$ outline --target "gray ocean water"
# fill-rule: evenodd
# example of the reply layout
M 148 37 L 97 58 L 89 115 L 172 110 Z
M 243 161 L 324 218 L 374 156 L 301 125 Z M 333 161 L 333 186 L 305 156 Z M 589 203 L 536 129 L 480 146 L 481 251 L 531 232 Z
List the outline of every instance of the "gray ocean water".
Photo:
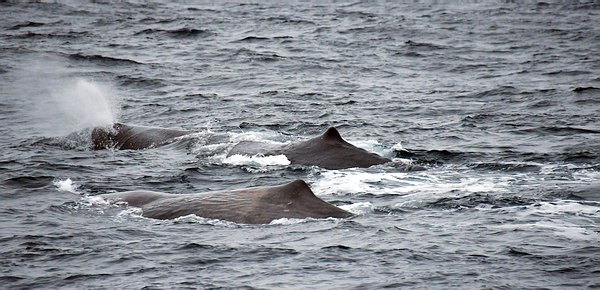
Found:
M 451 4 L 437 3 L 281 1 L 249 3 L 233 1 L 181 2 L 42 1 L 35 3 L 0 1 L 0 288 L 81 288 L 148 289 L 193 288 L 304 289 L 600 289 L 600 4 L 596 1 L 515 4 L 511 1 Z M 296 179 L 306 180 L 316 195 L 357 215 L 348 219 L 278 220 L 268 225 L 245 225 L 191 216 L 165 221 L 142 218 L 138 209 L 105 204 L 97 194 L 139 189 L 178 193 L 189 193 L 282 184 Z M 315 136 L 334 125 L 349 142 L 385 156 L 425 166 L 425 171 L 406 172 L 389 164 L 363 169 L 332 170 L 290 165 L 276 158 L 226 158 L 227 150 L 240 141 L 291 142 Z M 182 145 L 135 151 L 89 150 L 89 128 L 115 122 L 177 128 L 194 132 Z

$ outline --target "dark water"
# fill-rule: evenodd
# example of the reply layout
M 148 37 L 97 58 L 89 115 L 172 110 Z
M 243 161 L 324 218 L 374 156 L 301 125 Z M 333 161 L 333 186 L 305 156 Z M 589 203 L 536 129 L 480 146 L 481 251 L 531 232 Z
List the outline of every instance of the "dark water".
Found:
M 600 287 L 600 7 L 597 2 L 549 4 L 477 3 L 456 5 L 383 2 L 303 2 L 246 4 L 239 2 L 85 4 L 70 0 L 63 3 L 0 3 L 0 244 L 0 288 L 291 288 L 344 289 L 348 288 L 577 289 Z M 141 217 L 139 210 L 104 204 L 95 194 L 140 189 L 184 193 L 280 184 L 299 178 L 307 181 L 318 196 L 357 214 L 353 219 L 279 220 L 269 225 L 250 226 L 192 217 L 162 222 Z M 334 124 L 347 140 L 388 157 L 408 160 L 427 167 L 426 171 L 409 172 L 387 165 L 364 169 L 330 170 L 286 165 L 280 158 L 225 159 L 226 150 L 241 140 L 288 142 L 313 137 Z M 182 128 L 196 133 L 172 147 L 139 151 L 90 151 L 87 128 L 114 122 Z

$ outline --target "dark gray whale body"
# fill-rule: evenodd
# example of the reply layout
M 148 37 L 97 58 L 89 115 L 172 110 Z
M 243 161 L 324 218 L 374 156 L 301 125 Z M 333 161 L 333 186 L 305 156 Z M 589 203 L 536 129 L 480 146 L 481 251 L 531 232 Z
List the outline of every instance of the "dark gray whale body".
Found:
M 330 127 L 321 135 L 311 139 L 304 141 L 280 147 L 260 142 L 248 141 L 241 142 L 232 148 L 228 155 L 229 156 L 238 154 L 243 155 L 254 155 L 258 154 L 267 155 L 285 155 L 291 163 L 310 166 L 314 165 L 328 169 L 342 169 L 356 167 L 369 167 L 375 165 L 382 164 L 392 161 L 389 159 L 378 155 L 357 147 L 345 141 L 335 127 Z
M 126 124 L 116 123 L 110 128 L 101 128 L 103 127 L 94 128 L 92 132 L 92 149 L 99 150 L 110 148 L 119 149 L 132 149 L 134 150 L 160 146 L 165 144 L 177 137 L 189 134 L 189 132 L 179 130 L 154 127 L 125 125 Z
M 265 187 L 258 187 L 228 191 L 219 191 L 195 194 L 171 194 L 148 191 L 133 191 L 99 195 L 107 200 L 127 202 L 131 206 L 141 208 L 145 217 L 159 219 L 171 219 L 192 214 L 200 217 L 223 220 L 246 224 L 267 224 L 274 220 L 282 218 L 325 218 L 329 217 L 344 218 L 352 216 L 352 214 L 316 197 L 305 182 L 300 179 L 284 185 Z

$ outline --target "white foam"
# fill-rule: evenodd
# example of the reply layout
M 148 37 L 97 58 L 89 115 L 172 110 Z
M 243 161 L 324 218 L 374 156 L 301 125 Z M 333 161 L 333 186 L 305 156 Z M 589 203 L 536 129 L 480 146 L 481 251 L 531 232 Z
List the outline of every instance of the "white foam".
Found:
M 367 193 L 377 195 L 387 194 L 410 195 L 439 194 L 458 192 L 469 193 L 492 192 L 498 193 L 509 192 L 508 188 L 511 177 L 477 176 L 466 177 L 454 175 L 450 176 L 439 176 L 434 172 L 413 172 L 409 173 L 401 172 L 365 172 L 359 169 L 349 169 L 347 170 L 334 170 L 321 172 L 320 179 L 313 184 L 314 191 L 329 194 L 352 194 Z
M 370 152 L 373 152 L 382 156 L 390 158 L 395 158 L 395 151 L 399 149 L 396 148 L 402 148 L 402 146 L 399 142 L 392 147 L 388 148 L 383 145 L 377 140 L 370 139 L 366 140 L 348 140 L 346 139 L 349 143 L 355 146 L 366 150 Z
M 297 218 L 282 218 L 273 220 L 268 224 L 271 225 L 293 225 L 307 223 L 317 221 L 337 221 L 341 219 L 331 217 L 325 218 L 312 218 L 310 217 L 308 218 L 301 219 Z
M 562 200 L 563 201 L 549 202 L 541 202 L 534 205 L 528 207 L 526 211 L 520 212 L 518 214 L 520 217 L 535 216 L 542 214 L 547 216 L 551 216 L 568 214 L 577 216 L 600 217 L 600 207 L 591 205 L 583 204 L 576 201 L 572 201 Z
M 343 171 L 338 171 L 334 170 L 321 172 L 319 180 L 312 184 L 313 191 L 322 194 L 344 195 L 348 194 L 369 193 L 380 194 L 382 188 L 375 185 L 382 182 L 385 179 L 396 178 L 396 174 L 390 173 L 374 173 L 362 172 L 355 169 L 351 169 Z M 402 175 L 405 173 L 398 173 L 398 175 Z
M 573 177 L 577 180 L 583 182 L 597 182 L 600 178 L 600 171 L 598 171 L 590 169 L 581 169 L 583 170 L 578 170 L 574 172 L 573 173 Z
M 311 187 L 316 195 L 361 195 L 365 194 L 380 195 L 398 195 L 403 197 L 398 202 L 390 206 L 394 208 L 420 208 L 427 204 L 444 197 L 453 198 L 458 198 L 476 193 L 504 194 L 510 192 L 511 183 L 519 177 L 509 176 L 473 175 L 466 177 L 457 172 L 445 171 L 395 172 L 374 171 L 366 172 L 362 169 L 348 169 L 340 170 L 320 171 L 317 181 L 311 181 Z
M 62 180 L 58 179 L 54 181 L 53 180 L 53 185 L 57 187 L 57 190 L 66 192 L 77 193 L 77 185 L 73 183 L 73 182 L 70 178 L 66 178 L 68 179 Z
M 375 152 L 382 151 L 383 146 L 376 140 L 370 139 L 368 140 L 358 140 L 348 141 L 348 142 L 357 147 L 364 149 L 368 151 Z
M 131 217 L 138 218 L 143 217 L 142 214 L 143 212 L 141 208 L 133 207 L 128 207 L 121 211 L 115 216 L 115 220 L 120 221 L 126 220 L 127 218 Z
M 499 225 L 495 227 L 507 230 L 522 230 L 530 232 L 537 230 L 546 231 L 550 232 L 555 235 L 563 237 L 572 240 L 596 241 L 600 242 L 600 234 L 593 230 L 587 229 L 579 225 L 569 223 L 557 219 L 552 221 L 541 221 L 526 223 L 508 224 Z
M 85 196 L 84 198 L 83 196 L 83 201 L 85 201 L 88 205 L 92 206 L 93 205 L 107 205 L 111 204 L 109 201 L 99 196 Z
M 255 155 L 257 156 L 237 155 L 227 156 L 231 149 L 240 142 L 245 141 L 252 141 L 264 143 L 271 145 L 282 146 L 288 143 L 276 141 L 272 139 L 281 139 L 281 134 L 274 132 L 245 132 L 241 133 L 233 132 L 228 132 L 224 137 L 223 141 L 219 143 L 210 143 L 206 142 L 215 134 L 211 131 L 207 131 L 206 133 L 190 134 L 188 138 L 195 138 L 199 140 L 192 149 L 193 152 L 215 163 L 227 164 L 237 166 L 245 166 L 264 169 L 268 166 L 288 166 L 290 163 L 284 155 L 268 156 Z
M 338 207 L 342 209 L 343 209 L 357 215 L 363 215 L 368 213 L 373 212 L 374 207 L 372 203 L 368 202 L 357 202 L 359 203 L 355 203 L 347 205 L 342 205 Z
M 397 158 L 391 157 L 392 159 L 392 163 L 393 163 L 400 166 L 405 166 L 409 167 L 414 165 L 414 163 L 412 160 L 403 158 Z
M 285 145 L 290 140 L 287 140 L 287 136 L 274 131 L 268 131 L 264 132 L 260 131 L 252 131 L 248 132 L 243 132 L 239 133 L 235 132 L 230 132 L 228 133 L 232 142 L 236 144 L 243 141 L 250 141 L 270 143 L 276 145 Z
M 567 238 L 571 240 L 584 240 L 588 241 L 595 240 L 600 242 L 600 234 L 596 232 L 573 224 L 569 224 L 563 221 L 555 221 L 551 222 L 537 222 L 531 226 L 542 229 L 546 229 L 552 231 L 556 235 L 561 236 Z
M 391 149 L 395 151 L 405 151 L 405 150 L 402 145 L 401 142 L 398 142 L 398 143 L 392 146 Z
M 225 158 L 221 163 L 239 166 L 264 167 L 267 166 L 286 166 L 291 163 L 285 155 L 279 155 L 259 156 L 261 155 L 249 156 L 236 154 Z
M 194 214 L 190 214 L 190 215 L 183 216 L 176 218 L 171 221 L 159 221 L 162 222 L 171 222 L 178 223 L 182 222 L 195 223 L 207 225 L 219 226 L 224 227 L 237 227 L 240 225 L 238 224 L 230 221 L 200 217 Z
M 508 207 L 499 209 L 489 208 L 480 210 L 495 211 L 503 215 L 507 212 L 511 212 L 511 216 L 515 216 L 518 219 L 509 223 L 503 223 L 494 227 L 506 230 L 542 231 L 551 233 L 551 234 L 572 240 L 595 241 L 600 243 L 600 233 L 596 232 L 598 218 L 600 218 L 600 207 L 594 204 L 583 204 L 578 201 L 561 200 L 553 202 L 541 202 L 523 207 L 523 206 Z
M 281 219 L 276 219 L 270 222 L 269 224 L 272 225 L 291 225 L 304 223 L 308 221 L 308 219 L 304 219 L 288 218 L 279 218 Z

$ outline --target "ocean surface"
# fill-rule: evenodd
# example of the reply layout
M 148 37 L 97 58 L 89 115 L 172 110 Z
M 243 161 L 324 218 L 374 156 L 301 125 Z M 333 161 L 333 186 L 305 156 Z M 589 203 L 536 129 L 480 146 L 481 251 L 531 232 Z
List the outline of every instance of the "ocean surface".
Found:
M 535 2 L 516 4 L 511 1 L 476 3 L 399 3 L 395 1 L 268 1 L 175 1 L 153 2 L 73 1 L 0 2 L 0 288 L 103 288 L 128 289 L 211 288 L 279 289 L 600 289 L 600 5 L 597 1 Z M 191 216 L 165 221 L 143 218 L 139 209 L 108 204 L 96 195 L 127 190 L 151 190 L 180 194 L 283 184 L 297 179 L 305 179 L 317 196 L 356 214 L 348 219 L 277 220 L 267 225 L 246 225 Z M 315 137 L 335 125 L 346 141 L 387 157 L 426 167 L 424 171 L 407 171 L 389 164 L 363 169 L 330 170 L 288 164 L 283 156 L 226 158 L 227 151 L 241 140 L 287 143 Z M 183 129 L 195 132 L 176 145 L 138 151 L 90 150 L 90 128 L 115 122 Z

